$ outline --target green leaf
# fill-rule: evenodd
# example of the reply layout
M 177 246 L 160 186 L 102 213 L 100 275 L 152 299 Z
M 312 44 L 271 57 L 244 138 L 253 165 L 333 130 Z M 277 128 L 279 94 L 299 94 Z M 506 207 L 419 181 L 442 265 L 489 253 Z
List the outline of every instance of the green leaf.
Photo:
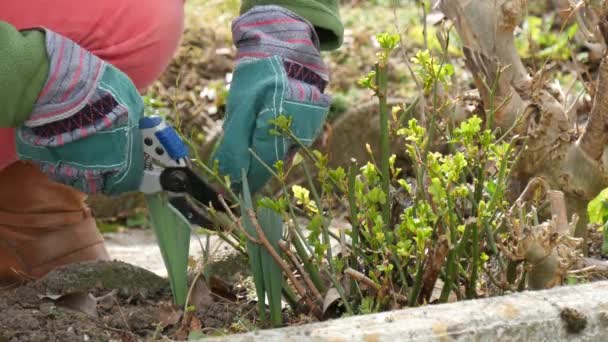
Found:
M 188 341 L 198 341 L 204 338 L 206 338 L 205 337 L 204 333 L 200 330 L 194 330 L 190 332 L 188 336 Z
M 270 313 L 272 324 L 276 327 L 282 324 L 281 302 L 283 283 L 283 276 L 281 268 L 266 249 L 262 249 L 261 258 L 262 269 L 264 274 L 264 287 L 269 301 Z M 274 211 L 266 208 L 259 208 L 257 214 L 260 225 L 266 237 L 276 252 L 281 256 L 281 251 L 279 247 L 279 241 L 282 237 L 283 233 L 283 222 L 281 216 Z
M 381 47 L 385 50 L 390 51 L 394 50 L 397 46 L 400 40 L 400 36 L 397 34 L 381 33 L 376 36 L 376 38 Z
M 130 228 L 137 227 L 145 227 L 149 224 L 147 216 L 145 213 L 140 213 L 128 218 L 126 221 L 126 226 Z
M 343 182 L 346 178 L 346 173 L 344 169 L 345 168 L 339 167 L 337 168 L 329 171 L 330 178 L 331 177 L 335 182 L 339 183 Z
M 262 263 L 261 251 L 262 247 L 257 244 L 247 240 L 247 251 L 249 258 L 250 266 L 255 286 L 258 299 L 258 305 L 260 320 L 266 321 L 265 298 L 266 291 Z M 253 237 L 257 237 L 257 233 L 249 216 L 248 211 L 253 209 L 253 204 L 245 170 L 242 170 L 242 194 L 240 198 L 240 206 L 244 229 Z
M 318 213 L 318 209 L 316 205 L 310 198 L 310 191 L 302 186 L 296 185 L 292 185 L 292 191 L 297 204 L 301 205 L 309 212 L 314 214 Z
M 187 293 L 187 276 L 189 249 L 191 233 L 190 224 L 188 220 L 168 202 L 166 194 L 154 194 L 145 196 L 150 215 L 150 219 L 156 235 L 158 244 L 168 273 L 175 304 L 182 306 L 185 304 Z
M 589 202 L 587 210 L 588 212 L 590 222 L 593 223 L 602 224 L 602 225 L 608 221 L 608 189 L 603 189 L 598 196 Z
M 265 321 L 265 306 L 266 298 L 268 298 L 271 320 L 274 327 L 282 325 L 281 303 L 283 284 L 284 281 L 281 268 L 266 249 L 258 244 L 248 241 L 247 246 L 251 269 L 258 298 L 258 306 L 260 313 L 260 319 Z M 283 222 L 280 213 L 268 207 L 259 207 L 257 211 L 258 222 L 266 238 L 278 254 L 280 255 L 279 241 L 282 237 L 283 231 Z M 259 236 L 249 216 L 249 211 L 253 209 L 253 203 L 245 172 L 243 169 L 242 174 L 242 182 L 243 190 L 241 199 L 241 203 L 243 223 L 246 230 L 252 237 L 259 239 Z
M 274 200 L 268 197 L 265 197 L 258 200 L 258 207 L 264 207 L 273 210 L 278 213 L 283 213 L 287 211 L 288 204 L 286 199 L 283 197 L 281 197 L 276 200 Z
M 386 195 L 380 188 L 374 187 L 367 195 L 367 199 L 372 203 L 376 203 L 382 205 L 386 204 Z

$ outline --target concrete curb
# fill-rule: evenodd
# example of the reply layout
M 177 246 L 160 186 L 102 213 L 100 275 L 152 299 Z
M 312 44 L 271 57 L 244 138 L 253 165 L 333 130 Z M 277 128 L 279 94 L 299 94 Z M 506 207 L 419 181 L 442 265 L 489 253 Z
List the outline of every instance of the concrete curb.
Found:
M 434 341 L 574 341 L 608 341 L 608 280 L 582 285 L 561 287 L 542 291 L 520 293 L 499 297 L 407 309 L 377 314 L 353 317 L 300 326 L 270 330 L 266 330 L 220 338 L 208 338 L 203 341 L 230 342 L 248 342 L 252 341 L 275 342 L 284 342 L 325 341 L 329 342 Z

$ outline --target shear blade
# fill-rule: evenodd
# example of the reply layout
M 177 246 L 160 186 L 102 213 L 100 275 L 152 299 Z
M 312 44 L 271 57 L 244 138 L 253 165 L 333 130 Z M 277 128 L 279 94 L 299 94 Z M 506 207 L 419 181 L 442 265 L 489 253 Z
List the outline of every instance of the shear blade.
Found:
M 182 197 L 174 197 L 169 199 L 170 204 L 182 214 L 191 224 L 199 226 L 205 228 L 213 228 L 213 223 L 210 219 L 208 211 L 202 207 L 197 206 L 195 207 L 186 197 L 180 196 Z
M 163 171 L 160 178 L 162 188 L 166 191 L 186 194 L 193 198 L 204 205 L 211 205 L 218 210 L 222 210 L 222 206 L 219 200 L 219 193 L 209 184 L 193 171 L 188 168 L 178 168 L 168 168 Z

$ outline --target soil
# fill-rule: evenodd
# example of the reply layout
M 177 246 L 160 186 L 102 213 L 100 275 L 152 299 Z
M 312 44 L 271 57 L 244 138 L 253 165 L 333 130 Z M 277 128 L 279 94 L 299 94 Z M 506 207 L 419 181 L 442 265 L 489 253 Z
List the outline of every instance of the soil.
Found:
M 197 306 L 184 315 L 182 309 L 173 305 L 168 281 L 151 272 L 123 262 L 113 261 L 76 264 L 55 270 L 42 279 L 14 289 L 0 291 L 0 341 L 112 341 L 169 340 L 186 340 L 191 333 L 200 336 L 239 332 L 247 330 L 247 321 L 254 321 L 255 303 L 235 295 L 237 291 L 216 279 L 211 282 L 211 292 L 204 284 L 195 287 L 191 298 L 198 297 L 195 301 Z
M 212 264 L 208 269 L 209 274 L 222 275 L 222 280 L 214 276 L 207 282 L 197 282 L 192 291 L 190 305 L 184 314 L 183 308 L 173 305 L 170 288 L 167 279 L 143 268 L 120 261 L 80 263 L 59 268 L 41 279 L 16 288 L 0 290 L 0 342 L 17 341 L 118 341 L 185 340 L 189 338 L 233 334 L 261 328 L 256 308 L 246 262 L 241 256 L 234 254 Z M 601 234 L 593 231 L 589 244 L 591 257 L 598 259 L 606 258 L 601 253 Z M 289 326 L 311 322 L 311 318 L 304 316 L 296 316 L 286 309 L 284 320 Z M 592 272 L 578 279 L 584 282 L 607 279 L 604 272 Z M 191 276 L 190 283 L 196 278 Z

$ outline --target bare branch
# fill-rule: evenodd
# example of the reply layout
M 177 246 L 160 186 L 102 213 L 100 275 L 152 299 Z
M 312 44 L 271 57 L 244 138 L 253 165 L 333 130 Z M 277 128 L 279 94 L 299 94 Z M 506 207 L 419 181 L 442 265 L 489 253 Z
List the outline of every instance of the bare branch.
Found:
M 292 263 L 296 268 L 302 277 L 304 281 L 316 299 L 319 303 L 323 303 L 323 297 L 315 286 L 310 277 L 306 271 L 296 257 L 285 240 L 279 240 L 279 246 L 283 251 L 290 259 Z
M 374 292 L 378 292 L 381 290 L 381 286 L 377 284 L 371 279 L 362 273 L 349 267 L 344 271 L 345 275 L 353 279 L 366 285 L 371 288 Z M 398 301 L 406 303 L 408 298 L 400 294 L 395 293 L 391 290 L 391 295 L 393 295 Z
M 570 226 L 568 222 L 567 215 L 567 210 L 566 206 L 563 192 L 559 191 L 550 190 L 546 192 L 550 203 L 552 215 L 555 221 L 555 225 L 556 231 L 560 236 L 571 236 L 571 231 Z
M 266 237 L 259 223 L 253 210 L 250 209 L 246 211 L 256 231 L 260 242 L 275 261 L 279 265 L 290 280 L 298 293 L 300 294 L 302 298 L 315 314 L 318 318 L 322 317 L 323 313 L 319 306 L 314 302 L 311 299 L 308 293 L 302 284 L 298 281 L 289 267 L 285 262 L 278 254 Z
M 381 287 L 380 285 L 376 284 L 373 280 L 366 276 L 362 273 L 355 270 L 349 267 L 344 271 L 345 275 L 349 276 L 350 278 L 358 281 L 366 285 L 372 289 L 376 292 L 380 291 Z

